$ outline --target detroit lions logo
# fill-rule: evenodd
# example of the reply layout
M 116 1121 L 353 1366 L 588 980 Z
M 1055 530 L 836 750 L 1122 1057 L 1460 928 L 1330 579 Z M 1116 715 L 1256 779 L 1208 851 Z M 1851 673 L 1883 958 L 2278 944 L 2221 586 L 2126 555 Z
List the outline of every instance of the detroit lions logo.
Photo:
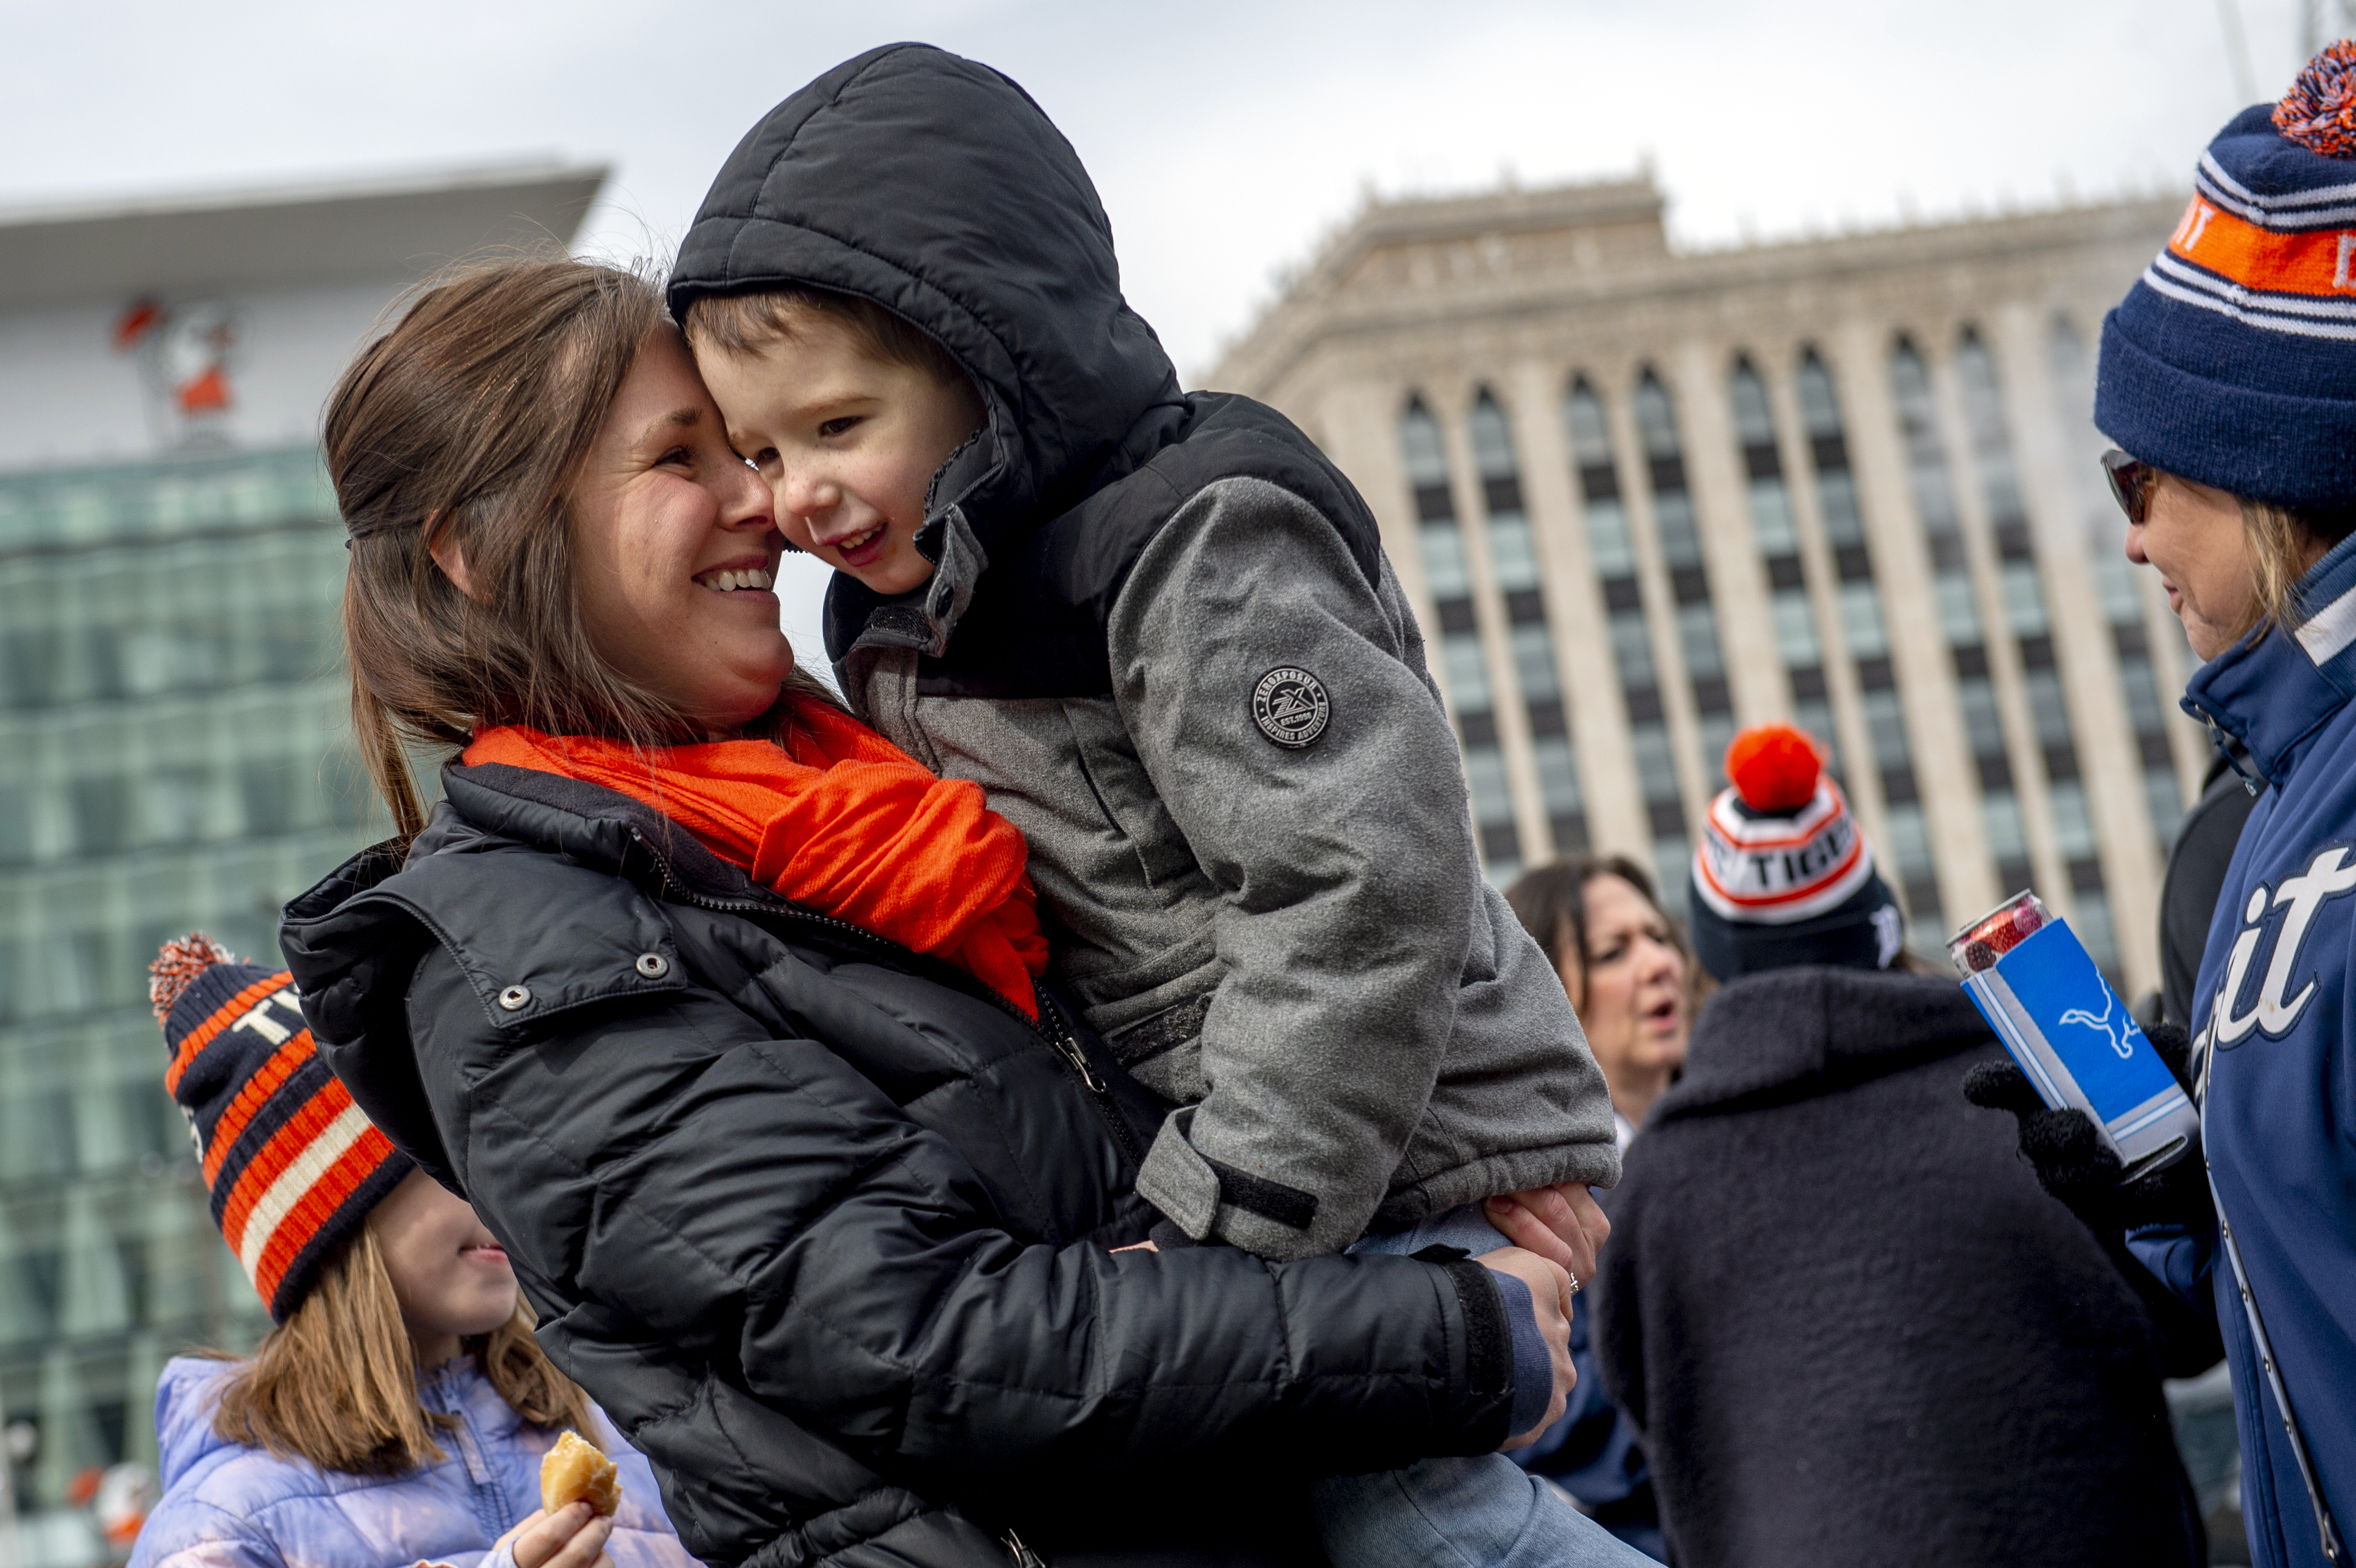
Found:
M 2311 970 L 2296 992 L 2289 990 L 2306 942 L 2323 904 L 2356 891 L 2356 867 L 2347 845 L 2320 850 L 2303 872 L 2285 879 L 2273 890 L 2261 883 L 2250 891 L 2242 912 L 2242 929 L 2230 950 L 2222 983 L 2212 999 L 2204 1040 L 2221 1050 L 2233 1049 L 2254 1031 L 2277 1040 L 2289 1031 L 2316 996 L 2319 981 Z M 2247 1010 L 2237 1012 L 2260 949 L 2271 928 L 2275 938 L 2258 989 Z
M 2121 1060 L 2130 1060 L 2133 1054 L 2131 1035 L 2132 1020 L 2124 1015 L 2115 997 L 2105 991 L 2104 1009 L 2098 1014 L 2081 1008 L 2071 1008 L 2062 1013 L 2059 1021 L 2063 1024 L 2089 1027 L 2104 1035 L 2111 1048 Z M 2115 1021 L 2114 1014 L 2121 1014 Z

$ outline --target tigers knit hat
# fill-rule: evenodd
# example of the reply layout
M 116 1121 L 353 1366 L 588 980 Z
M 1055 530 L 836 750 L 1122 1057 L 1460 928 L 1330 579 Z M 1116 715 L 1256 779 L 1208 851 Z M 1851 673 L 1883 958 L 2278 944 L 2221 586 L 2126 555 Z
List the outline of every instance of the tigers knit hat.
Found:
M 1732 784 L 1712 802 L 1692 864 L 1689 924 L 1696 956 L 1720 982 L 1763 970 L 1812 964 L 1885 968 L 1902 943 L 1903 923 L 1893 896 L 1875 871 L 1870 845 L 1859 830 L 1837 784 L 1823 774 L 1819 752 L 1808 735 L 1787 725 L 1768 725 L 1740 732 L 1729 747 L 1724 766 Z
M 413 1167 L 363 1115 L 316 1051 L 290 974 L 240 961 L 201 932 L 166 944 L 151 967 L 150 996 L 171 1056 L 165 1084 L 186 1116 L 209 1194 L 211 1216 L 275 1321 L 284 1324 L 316 1282 L 321 1266 Z
M 2293 507 L 2336 507 L 2356 499 L 2356 42 L 2340 41 L 2314 57 L 2279 104 L 2254 106 L 2238 114 L 2207 147 L 2195 171 L 2195 192 L 2169 241 L 2103 325 L 2094 422 L 2130 455 L 2167 472 L 2241 496 Z

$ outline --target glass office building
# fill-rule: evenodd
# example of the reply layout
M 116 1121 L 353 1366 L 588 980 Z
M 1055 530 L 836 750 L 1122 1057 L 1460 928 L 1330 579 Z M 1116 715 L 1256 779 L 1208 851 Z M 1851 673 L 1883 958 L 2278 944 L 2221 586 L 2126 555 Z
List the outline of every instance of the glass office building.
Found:
M 530 235 L 571 235 L 605 177 L 604 168 L 538 164 L 222 196 L 166 197 L 112 207 L 0 214 L 0 1565 L 77 1568 L 125 1555 L 135 1515 L 112 1507 L 155 1476 L 154 1390 L 165 1360 L 198 1347 L 243 1352 L 269 1328 L 265 1311 L 212 1225 L 186 1123 L 161 1086 L 166 1053 L 147 1001 L 145 967 L 163 940 L 201 928 L 238 953 L 275 965 L 280 906 L 389 827 L 351 749 L 338 616 L 347 555 L 316 441 L 317 413 L 341 368 L 427 258 Z
M 200 927 L 240 953 L 275 963 L 278 907 L 382 829 L 349 750 L 337 618 L 346 552 L 316 450 L 309 446 L 0 476 L 0 1398 L 28 1462 L 17 1471 L 18 1507 L 31 1517 L 67 1507 L 110 1464 L 155 1460 L 152 1397 L 163 1359 L 194 1344 L 245 1350 L 268 1318 L 210 1223 L 185 1122 L 162 1089 L 163 1040 L 147 1004 L 145 965 L 163 939 Z

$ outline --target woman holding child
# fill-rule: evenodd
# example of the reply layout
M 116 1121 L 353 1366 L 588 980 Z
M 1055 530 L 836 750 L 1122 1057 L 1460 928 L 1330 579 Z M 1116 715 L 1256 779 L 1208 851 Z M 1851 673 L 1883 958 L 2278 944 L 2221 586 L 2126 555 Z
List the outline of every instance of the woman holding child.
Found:
M 347 372 L 327 414 L 327 456 L 353 545 L 347 613 L 358 731 L 403 834 L 290 905 L 283 937 L 322 1051 L 369 1115 L 430 1173 L 472 1198 L 541 1312 L 540 1339 L 654 1461 L 682 1539 L 715 1562 L 1075 1563 L 1318 1560 L 1317 1534 L 1354 1563 L 1438 1560 L 1480 1563 L 1629 1563 L 1624 1551 L 1494 1454 L 1560 1413 L 1569 1382 L 1567 1307 L 1603 1229 L 1580 1182 L 1617 1175 L 1602 1086 L 1542 957 L 1479 881 L 1451 752 L 1432 797 L 1422 830 L 1451 849 L 1417 906 L 1373 842 L 1295 803 L 1321 856 L 1293 879 L 1205 823 L 1198 848 L 1239 860 L 1180 861 L 1183 840 L 1030 848 L 969 779 L 937 777 L 798 672 L 768 589 L 788 534 L 861 578 L 830 604 L 862 645 L 909 653 L 908 710 L 929 701 L 926 667 L 956 629 L 1003 693 L 1107 659 L 1098 605 L 1015 595 L 1022 535 L 989 529 L 983 505 L 1068 517 L 1132 473 L 1163 488 L 1211 460 L 1308 488 L 1355 520 L 1364 507 L 1306 443 L 1253 404 L 1183 399 L 1144 326 L 1119 304 L 1103 219 L 1068 148 L 1011 83 L 937 51 L 906 48 L 851 61 L 764 123 L 827 123 L 798 152 L 873 193 L 899 158 L 968 160 L 930 173 L 922 220 L 883 201 L 858 279 L 828 272 L 819 237 L 780 218 L 797 196 L 731 165 L 711 200 L 747 209 L 733 255 L 787 268 L 797 289 L 697 343 L 739 373 L 723 415 L 653 289 L 630 274 L 560 260 L 476 268 L 428 293 Z M 1229 1160 L 1186 1139 L 1213 1126 L 1204 1080 L 1242 1083 L 1277 1040 L 1215 1046 L 1217 1019 L 1291 1008 L 1304 1040 L 1326 1041 L 1330 976 L 1267 959 L 1321 950 L 1319 891 L 1333 908 L 1380 901 L 1392 935 L 1329 949 L 1337 974 L 1389 957 L 1408 976 L 1401 1017 L 1357 1038 L 1385 1050 L 1282 1132 L 1346 1161 Z M 1337 737 L 1287 777 L 1298 792 L 1384 724 L 1448 735 L 1396 586 L 1369 541 L 1323 522 L 1327 571 L 1390 649 L 1327 658 L 1366 629 L 1305 621 L 1293 628 L 1331 674 L 1235 696 L 1258 745 L 1279 759 Z M 993 805 L 1141 789 L 1020 750 L 1041 731 L 1015 711 L 996 751 L 977 706 L 942 763 L 990 769 Z M 953 258 L 1080 258 L 1072 277 L 1021 272 L 958 293 L 955 266 L 886 284 L 899 223 Z M 457 752 L 428 819 L 402 753 L 419 741 Z M 795 376 L 751 379 L 727 347 L 798 344 Z M 1160 968 L 1107 958 L 1159 920 L 1180 936 Z M 1033 220 L 999 235 L 1009 197 L 991 178 L 1037 188 Z M 1213 602 L 1194 605 L 1206 664 L 1221 622 Z M 1130 902 L 1076 937 L 1097 893 Z M 1096 1030 L 1144 1028 L 1117 1057 Z M 1207 592 L 1218 562 L 1183 563 Z

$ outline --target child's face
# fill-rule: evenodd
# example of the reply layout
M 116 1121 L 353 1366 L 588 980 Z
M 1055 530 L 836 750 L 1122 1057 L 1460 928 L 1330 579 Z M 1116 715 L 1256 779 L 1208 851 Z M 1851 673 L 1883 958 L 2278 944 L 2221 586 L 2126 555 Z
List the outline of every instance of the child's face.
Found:
M 771 488 L 778 525 L 790 541 L 884 596 L 903 593 L 926 582 L 935 568 L 914 546 L 927 488 L 939 465 L 983 421 L 980 401 L 968 383 L 945 384 L 923 369 L 878 359 L 855 335 L 832 319 L 813 314 L 797 324 L 796 334 L 741 355 L 706 349 L 699 366 L 724 417 L 730 444 L 748 458 Z
M 430 1365 L 459 1354 L 464 1338 L 490 1332 L 514 1315 L 518 1285 L 505 1252 L 465 1200 L 447 1191 L 423 1171 L 412 1169 L 367 1218 L 406 1324 Z

